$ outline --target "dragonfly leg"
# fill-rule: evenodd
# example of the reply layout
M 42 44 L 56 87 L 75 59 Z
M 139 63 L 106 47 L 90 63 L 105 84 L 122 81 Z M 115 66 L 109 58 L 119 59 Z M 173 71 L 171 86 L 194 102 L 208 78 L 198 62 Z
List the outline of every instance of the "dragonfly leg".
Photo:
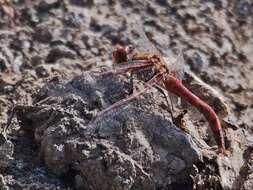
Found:
M 169 113 L 171 116 L 172 120 L 176 119 L 175 118 L 173 114 L 175 111 L 173 104 L 173 102 L 171 98 L 165 91 L 166 91 L 165 87 L 164 87 L 160 84 L 157 83 L 155 86 L 158 91 L 164 96 L 167 106 L 167 109 L 166 109 Z M 170 101 L 167 100 L 169 99 Z
M 168 96 L 165 92 L 163 87 L 161 85 L 157 84 L 155 85 L 157 86 L 155 86 L 158 91 L 163 95 L 167 105 L 167 106 L 168 109 L 166 109 L 170 114 L 173 121 L 174 119 L 173 111 L 174 111 L 173 109 L 172 102 L 169 96 L 170 102 L 168 100 Z
M 173 105 L 173 104 L 172 100 L 170 96 L 167 95 L 165 91 L 166 91 L 164 87 L 162 87 L 162 85 L 158 83 L 156 83 L 154 87 L 164 96 L 167 106 L 166 110 L 168 111 L 171 116 L 173 123 L 175 119 L 175 118 L 173 114 L 173 112 L 175 112 Z M 149 84 L 148 83 L 144 83 L 145 86 L 149 86 Z M 168 98 L 169 97 L 170 101 L 169 103 Z
M 145 92 L 152 87 L 162 79 L 162 76 L 159 74 L 156 75 L 146 83 L 149 84 L 144 88 L 126 98 L 115 103 L 98 113 L 96 117 L 95 116 L 95 120 L 96 120 L 101 116 L 107 112 L 108 112 L 113 109 L 122 105 L 132 100 Z

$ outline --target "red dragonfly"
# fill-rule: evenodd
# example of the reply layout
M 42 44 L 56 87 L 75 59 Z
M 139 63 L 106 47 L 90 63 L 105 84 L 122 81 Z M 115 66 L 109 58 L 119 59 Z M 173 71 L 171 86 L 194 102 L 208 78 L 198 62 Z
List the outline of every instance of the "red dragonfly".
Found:
M 155 73 L 149 81 L 145 83 L 145 87 L 128 97 L 113 104 L 107 108 L 102 111 L 98 113 L 97 117 L 114 108 L 126 103 L 131 100 L 135 98 L 149 89 L 155 86 L 157 86 L 180 97 L 194 106 L 202 113 L 208 121 L 215 138 L 218 148 L 218 153 L 226 154 L 223 132 L 222 130 L 220 121 L 213 109 L 206 103 L 194 94 L 183 85 L 179 78 L 182 72 L 178 72 L 176 66 L 182 59 L 182 55 L 179 55 L 174 64 L 168 64 L 162 56 L 161 54 L 148 39 L 143 30 L 139 30 L 138 34 L 141 40 L 137 43 L 136 47 L 141 51 L 133 51 L 135 50 L 134 46 L 126 46 L 128 47 L 117 46 L 113 53 L 113 58 L 116 63 L 120 63 L 111 70 L 102 74 L 117 73 L 123 73 L 130 72 L 130 73 L 144 69 L 154 67 Z

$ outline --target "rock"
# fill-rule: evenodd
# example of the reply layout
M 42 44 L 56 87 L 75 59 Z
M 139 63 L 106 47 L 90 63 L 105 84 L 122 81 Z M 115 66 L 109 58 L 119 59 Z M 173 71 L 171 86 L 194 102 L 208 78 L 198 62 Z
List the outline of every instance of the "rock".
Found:
M 251 169 L 247 178 L 245 182 L 244 183 L 243 188 L 246 190 L 251 190 L 253 186 L 253 170 Z
M 0 88 L 0 92 L 7 93 L 5 94 L 12 92 L 14 88 L 13 86 L 7 83 L 7 85 L 4 81 L 3 85 L 4 83 L 3 87 Z
M 156 0 L 157 3 L 162 6 L 168 6 L 169 5 L 167 0 Z
M 236 2 L 235 0 L 234 10 L 235 14 L 241 19 L 244 19 L 248 17 L 248 16 L 253 14 L 253 5 L 251 1 L 247 0 L 237 0 Z
M 227 131 L 227 135 L 231 141 L 230 145 L 232 149 L 233 150 L 229 156 L 230 157 L 219 157 L 217 160 L 219 170 L 221 179 L 220 179 L 222 187 L 224 190 L 229 189 L 240 189 L 244 186 L 249 189 L 252 188 L 247 186 L 252 183 L 251 174 L 252 169 L 250 165 L 253 161 L 253 156 L 252 158 L 253 152 L 252 148 L 253 146 L 253 136 L 244 130 L 240 129 L 236 131 L 232 130 Z
M 5 46 L 0 46 L 0 72 L 3 72 L 9 69 L 10 69 L 11 66 L 14 60 L 14 58 L 13 54 L 9 48 Z
M 95 32 L 98 32 L 102 30 L 102 26 L 101 25 L 98 21 L 97 19 L 93 18 L 91 18 L 90 23 L 90 29 Z
M 114 43 L 115 44 L 120 42 L 121 40 L 121 36 L 119 35 L 117 30 L 116 29 L 115 30 L 113 26 L 109 25 L 103 25 L 102 28 L 103 32 L 103 36 L 104 36 L 108 39 L 112 41 L 112 43 Z
M 9 190 L 9 187 L 7 186 L 3 176 L 0 174 L 0 190 Z
M 6 60 L 3 56 L 2 58 L 2 55 L 0 55 L 0 72 L 1 72 L 5 71 L 8 67 L 8 65 Z
M 70 2 L 75 5 L 80 6 L 92 6 L 94 4 L 94 0 L 71 0 Z
M 53 38 L 52 33 L 47 26 L 41 26 L 37 28 L 36 28 L 35 32 L 33 34 L 33 38 L 38 41 L 44 43 L 49 43 L 52 39 Z
M 51 71 L 50 72 L 50 67 L 49 67 L 46 65 L 39 65 L 35 67 L 35 71 L 38 77 L 48 77 L 49 76 Z
M 1 140 L 0 149 L 0 168 L 3 169 L 7 168 L 12 162 L 13 161 L 13 157 L 12 157 L 14 149 L 14 145 L 10 142 L 12 141 L 7 140 L 4 134 L 2 132 L 0 135 Z
M 152 16 L 157 16 L 157 10 L 155 6 L 152 5 L 154 4 L 149 3 L 147 6 L 147 10 L 146 10 L 148 14 L 150 14 Z
M 221 119 L 225 118 L 226 117 L 230 114 L 230 110 L 228 105 L 225 102 L 224 98 L 220 93 L 196 76 L 193 72 L 189 71 L 185 71 L 184 75 L 183 84 L 192 92 L 211 106 L 219 117 Z
M 58 0 L 43 0 L 41 1 L 40 2 L 38 8 L 38 10 L 42 12 L 46 12 L 53 8 L 56 8 L 60 5 L 60 1 Z
M 185 175 L 191 174 L 199 185 L 199 189 L 252 189 L 253 180 L 250 153 L 250 143 L 244 140 L 252 135 L 253 111 L 253 91 L 252 68 L 253 59 L 252 36 L 252 0 L 204 0 L 198 1 L 166 0 L 144 1 L 125 0 L 121 1 L 111 0 L 42 0 L 38 1 L 24 0 L 0 0 L 10 2 L 16 15 L 12 19 L 5 15 L 1 6 L 0 35 L 0 98 L 0 125 L 6 122 L 13 104 L 28 104 L 32 107 L 23 106 L 24 110 L 18 110 L 22 128 L 17 123 L 15 118 L 7 133 L 12 137 L 11 142 L 15 145 L 14 162 L 0 172 L 10 189 L 92 189 L 90 179 L 94 176 L 94 181 L 104 183 L 106 188 L 110 180 L 115 188 L 122 187 L 136 189 L 133 184 L 149 184 L 157 179 L 150 175 L 156 176 L 159 170 L 162 176 L 157 181 L 157 189 L 193 189 L 190 177 Z M 54 82 L 54 78 L 49 81 L 51 90 L 58 88 L 53 94 L 41 93 L 35 95 L 35 102 L 31 105 L 31 94 L 46 82 L 45 78 L 55 73 L 69 75 L 69 73 L 79 73 L 99 65 L 111 65 L 111 53 L 117 43 L 124 45 L 137 42 L 138 38 L 135 32 L 134 20 L 138 20 L 151 41 L 162 51 L 176 47 L 180 44 L 191 68 L 205 82 L 220 92 L 231 109 L 229 116 L 233 121 L 224 122 L 228 128 L 224 127 L 226 146 L 231 155 L 222 159 L 214 151 L 217 147 L 210 150 L 218 159 L 205 158 L 204 150 L 215 144 L 212 134 L 208 132 L 209 126 L 200 113 L 187 104 L 187 114 L 180 120 L 181 107 L 179 104 L 179 114 L 174 113 L 180 122 L 185 121 L 187 130 L 177 132 L 186 136 L 188 141 L 193 140 L 192 145 L 204 155 L 204 163 L 194 163 L 198 171 L 184 171 L 189 165 L 184 157 L 168 154 L 167 163 L 164 158 L 160 167 L 154 172 L 147 161 L 154 157 L 153 151 L 168 150 L 167 144 L 149 148 L 148 145 L 158 144 L 146 136 L 150 132 L 142 126 L 150 127 L 148 117 L 157 116 L 151 119 L 159 124 L 158 131 L 165 126 L 164 132 L 173 136 L 175 131 L 166 110 L 165 101 L 161 100 L 162 96 L 153 91 L 142 96 L 132 103 L 117 109 L 112 115 L 107 114 L 89 126 L 98 130 L 87 135 L 85 128 L 96 113 L 135 91 L 134 85 L 150 78 L 151 72 L 140 71 L 134 75 L 134 80 L 130 81 L 123 78 L 125 82 L 115 84 L 119 77 L 115 77 L 111 80 L 99 80 L 104 84 L 95 89 L 97 82 L 93 77 L 85 76 L 85 85 L 78 85 L 74 79 L 76 93 L 71 87 L 70 79 L 59 79 L 59 84 Z M 210 91 L 206 91 L 202 97 L 214 108 L 217 113 L 222 113 L 224 103 L 218 98 L 209 98 Z M 186 80 L 185 85 L 197 95 L 201 95 L 202 88 L 197 84 Z M 64 55 L 68 51 L 75 57 L 67 58 L 56 52 L 49 56 L 50 64 L 46 60 L 51 51 L 59 46 Z M 164 169 L 168 169 L 168 179 L 165 179 Z M 148 150 L 131 150 L 136 146 Z M 83 91 L 94 92 L 89 95 L 83 95 Z M 61 177 L 50 175 L 52 170 Z M 179 178 L 170 180 L 172 173 Z M 141 182 L 143 176 L 147 176 L 146 181 Z M 168 187 L 161 187 L 165 183 L 169 183 Z M 67 91 L 63 85 L 69 85 Z M 122 148 L 122 144 L 126 144 L 127 148 Z M 45 161 L 49 169 L 44 168 Z M 118 171 L 120 176 L 114 179 Z M 159 157 L 163 152 L 156 153 Z M 73 158 L 66 158 L 70 154 Z M 105 165 L 110 168 L 105 170 Z M 143 142 L 139 140 L 143 136 Z M 40 150 L 43 154 L 40 158 Z M 35 142 L 31 141 L 34 136 Z
M 46 62 L 50 63 L 54 63 L 55 62 L 59 59 L 63 58 L 74 59 L 76 57 L 76 53 L 73 51 L 64 46 L 58 46 L 54 47 L 54 48 L 50 50 L 49 54 L 47 55 Z
M 190 65 L 191 69 L 197 72 L 200 72 L 203 68 L 208 66 L 208 62 L 206 56 L 202 53 L 198 51 L 194 50 L 189 50 L 184 52 L 184 57 L 187 64 Z
M 223 8 L 227 7 L 228 5 L 228 4 L 227 0 L 215 0 L 213 1 L 209 1 L 215 5 L 215 9 L 220 10 Z
M 18 83 L 21 79 L 22 80 L 21 76 L 20 74 L 16 74 L 12 72 L 8 73 L 3 73 L 0 77 L 0 91 L 4 91 L 10 89 L 10 87 L 9 86 L 17 84 L 17 81 Z M 7 89 L 4 88 L 8 87 L 7 88 Z M 11 88 L 12 90 L 12 87 Z
M 67 27 L 80 28 L 81 24 L 81 20 L 80 16 L 72 12 L 73 13 L 67 14 L 64 18 L 64 22 Z
M 36 66 L 40 65 L 44 63 L 44 61 L 42 57 L 38 55 L 34 55 L 36 56 L 31 57 L 31 64 L 36 67 Z
M 37 14 L 37 11 L 33 9 L 29 8 L 24 8 L 20 10 L 21 14 L 20 18 L 25 22 L 27 22 L 33 24 L 37 24 L 39 22 L 39 18 Z
M 14 59 L 13 63 L 12 64 L 12 69 L 14 73 L 19 74 L 21 73 L 21 69 L 23 65 L 24 60 L 23 59 L 23 55 L 21 54 L 19 55 L 17 55 Z
M 87 188 L 87 185 L 85 183 L 83 178 L 81 177 L 83 176 L 77 175 L 75 177 L 75 188 L 79 190 L 80 188 L 80 190 L 83 189 Z
M 198 148 L 189 135 L 186 134 L 176 127 L 168 118 L 164 116 L 169 114 L 164 110 L 159 108 L 160 98 L 155 98 L 154 93 L 144 95 L 144 97 L 139 97 L 131 103 L 120 107 L 97 118 L 90 120 L 91 116 L 100 110 L 125 97 L 133 90 L 131 80 L 123 76 L 111 75 L 107 77 L 95 72 L 87 72 L 82 75 L 56 82 L 50 82 L 41 89 L 39 93 L 35 95 L 33 106 L 21 106 L 17 111 L 17 115 L 22 129 L 34 135 L 35 141 L 41 145 L 40 147 L 42 155 L 48 168 L 58 175 L 69 175 L 69 172 L 75 171 L 76 175 L 75 179 L 77 187 L 84 186 L 88 189 L 130 189 L 134 188 L 147 189 L 154 189 L 169 186 L 178 179 L 182 180 L 182 183 L 187 181 L 194 162 L 200 162 L 202 158 Z

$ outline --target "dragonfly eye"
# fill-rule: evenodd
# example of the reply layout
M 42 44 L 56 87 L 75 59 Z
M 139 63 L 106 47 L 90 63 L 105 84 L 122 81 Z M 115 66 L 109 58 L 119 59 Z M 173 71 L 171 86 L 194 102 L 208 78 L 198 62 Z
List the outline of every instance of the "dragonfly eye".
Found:
M 115 50 L 113 51 L 112 56 L 113 60 L 117 63 L 126 62 L 127 60 L 127 54 L 126 49 L 122 46 L 117 46 Z

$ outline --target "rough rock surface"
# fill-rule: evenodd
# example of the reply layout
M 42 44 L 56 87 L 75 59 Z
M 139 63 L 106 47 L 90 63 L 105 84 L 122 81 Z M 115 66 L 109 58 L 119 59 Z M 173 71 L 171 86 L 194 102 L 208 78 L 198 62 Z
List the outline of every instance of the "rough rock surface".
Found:
M 186 134 L 179 129 L 169 120 L 167 111 L 160 108 L 159 103 L 160 98 L 155 98 L 154 93 L 146 94 L 134 101 L 106 113 L 91 121 L 90 115 L 107 105 L 112 103 L 124 97 L 132 92 L 131 81 L 127 77 L 117 76 L 102 76 L 98 74 L 88 74 L 92 72 L 87 72 L 82 75 L 59 83 L 51 82 L 42 88 L 39 93 L 35 95 L 35 99 L 34 106 L 19 107 L 17 111 L 18 118 L 23 129 L 34 134 L 35 141 L 39 143 L 42 155 L 48 168 L 58 175 L 73 175 L 81 177 L 84 186 L 88 189 L 152 189 L 170 187 L 172 183 L 180 179 L 182 183 L 187 183 L 194 163 L 200 162 L 202 157 L 196 145 L 190 136 Z
M 14 146 L 12 142 L 6 139 L 6 137 L 2 134 L 0 134 L 0 142 L 1 140 L 0 145 L 0 168 L 3 169 L 7 168 L 11 163 L 12 160 L 13 162 L 13 158 L 12 155 L 13 157 Z

